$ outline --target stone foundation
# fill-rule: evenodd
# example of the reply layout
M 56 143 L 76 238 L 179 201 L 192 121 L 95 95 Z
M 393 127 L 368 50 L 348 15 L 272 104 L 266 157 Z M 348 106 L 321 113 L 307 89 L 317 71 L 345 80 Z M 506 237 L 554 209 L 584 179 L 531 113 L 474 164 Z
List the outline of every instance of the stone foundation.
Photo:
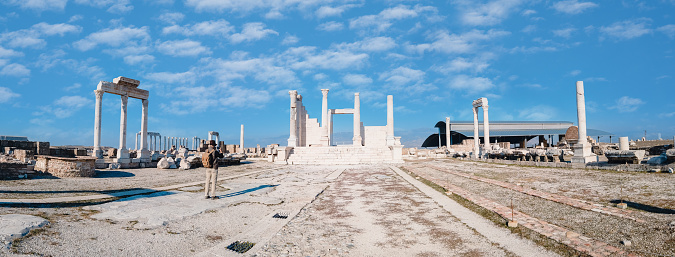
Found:
M 37 161 L 35 165 L 35 170 L 45 172 L 57 177 L 93 177 L 95 174 L 95 164 L 96 158 L 92 157 L 84 157 L 74 158 L 60 157 L 46 156 L 42 155 L 37 157 Z
M 2 162 L 0 165 L 0 179 L 4 180 L 11 179 L 16 179 L 27 178 L 28 174 L 32 174 L 36 172 L 29 170 L 28 164 L 24 163 L 6 163 Z

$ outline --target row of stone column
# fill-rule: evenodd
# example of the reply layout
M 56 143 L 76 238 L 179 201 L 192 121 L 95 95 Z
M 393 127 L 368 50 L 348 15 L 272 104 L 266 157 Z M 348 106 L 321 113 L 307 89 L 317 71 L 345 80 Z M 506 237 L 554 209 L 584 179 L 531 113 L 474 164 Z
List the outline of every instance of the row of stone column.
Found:
M 147 134 L 148 150 L 153 151 L 157 151 L 161 149 L 163 149 L 162 146 L 162 136 L 158 133 L 156 133 L 152 132 L 154 133 L 149 133 Z M 135 143 L 135 150 L 140 150 L 138 145 L 139 141 L 139 137 L 142 136 L 142 132 L 138 132 L 137 134 L 136 132 Z
M 129 152 L 126 145 L 127 125 L 127 115 L 128 95 L 121 95 L 120 133 L 117 163 L 129 163 Z M 102 99 L 104 92 L 103 90 L 94 90 L 96 97 L 95 119 L 94 136 L 94 150 L 93 155 L 98 158 L 103 158 L 100 142 L 101 136 Z M 147 133 L 148 107 L 148 99 L 142 99 L 142 105 L 141 135 L 140 148 L 141 152 L 139 157 L 142 159 L 150 159 L 147 143 L 148 138 Z
M 188 138 L 176 137 L 164 137 L 165 145 L 164 143 L 165 146 L 163 150 L 168 150 L 172 147 L 175 146 L 177 150 L 181 146 L 186 147 L 187 149 L 189 140 Z

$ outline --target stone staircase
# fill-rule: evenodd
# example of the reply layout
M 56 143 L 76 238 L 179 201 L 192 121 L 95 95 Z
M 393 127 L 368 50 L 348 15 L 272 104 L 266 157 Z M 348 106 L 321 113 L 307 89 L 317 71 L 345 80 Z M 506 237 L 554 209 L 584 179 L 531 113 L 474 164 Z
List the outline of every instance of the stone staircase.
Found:
M 341 146 L 333 146 L 329 147 L 296 147 L 292 149 L 287 160 L 287 164 L 333 164 L 337 165 L 344 164 L 366 164 L 389 163 L 394 163 L 392 156 L 392 151 L 387 147 L 381 147 L 377 148 L 367 147 Z

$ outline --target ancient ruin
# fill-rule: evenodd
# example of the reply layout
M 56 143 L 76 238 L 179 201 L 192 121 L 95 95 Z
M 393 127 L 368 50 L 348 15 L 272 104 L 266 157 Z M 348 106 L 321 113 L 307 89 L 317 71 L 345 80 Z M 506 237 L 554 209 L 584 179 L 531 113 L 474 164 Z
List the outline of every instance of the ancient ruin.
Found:
M 334 109 L 328 109 L 328 89 L 322 89 L 322 121 L 320 125 L 316 118 L 311 119 L 303 105 L 302 96 L 295 90 L 289 91 L 290 99 L 290 130 L 287 147 L 270 147 L 267 153 L 276 152 L 275 157 L 270 157 L 275 163 L 294 164 L 321 163 L 342 163 L 346 164 L 367 163 L 395 163 L 402 162 L 402 147 L 399 137 L 394 137 L 393 96 L 387 96 L 387 126 L 364 126 L 360 119 L 360 102 L 359 93 L 354 93 L 354 108 Z M 334 145 L 332 117 L 337 114 L 353 114 L 353 136 L 351 145 Z

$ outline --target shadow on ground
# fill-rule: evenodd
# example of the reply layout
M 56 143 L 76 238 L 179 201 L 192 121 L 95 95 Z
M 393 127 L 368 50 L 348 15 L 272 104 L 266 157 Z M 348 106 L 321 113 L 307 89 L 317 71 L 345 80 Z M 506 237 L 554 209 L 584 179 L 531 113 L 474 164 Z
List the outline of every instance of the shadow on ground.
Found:
M 275 187 L 279 185 L 261 185 L 256 187 L 244 190 L 238 191 L 239 192 L 234 192 L 218 196 L 221 198 L 225 198 L 232 197 L 248 193 L 252 192 L 266 188 Z
M 111 196 L 111 198 L 86 200 L 69 202 L 51 203 L 24 203 L 4 202 L 0 202 L 0 207 L 19 207 L 42 208 L 69 207 L 77 207 L 101 204 L 126 198 L 134 196 L 154 197 L 167 195 L 168 194 L 173 194 L 173 192 L 159 191 L 158 190 L 143 188 L 131 188 L 133 189 L 117 190 L 105 190 L 101 191 L 91 190 L 77 190 L 55 191 L 8 191 L 6 190 L 0 191 L 0 193 L 19 194 L 24 194 L 28 195 L 33 194 L 39 194 L 84 193 L 90 193 L 107 194 Z M 166 194 L 154 194 L 159 192 L 162 192 Z M 128 195 L 124 195 L 124 193 L 131 193 Z
M 96 170 L 96 174 L 93 178 L 110 178 L 129 177 L 133 177 L 136 175 L 135 174 L 128 172 L 121 171 L 115 170 Z
M 667 214 L 675 214 L 675 210 L 648 205 L 629 201 L 613 200 L 609 201 L 615 204 L 622 203 L 620 202 L 626 203 L 628 207 L 648 212 L 652 213 Z

